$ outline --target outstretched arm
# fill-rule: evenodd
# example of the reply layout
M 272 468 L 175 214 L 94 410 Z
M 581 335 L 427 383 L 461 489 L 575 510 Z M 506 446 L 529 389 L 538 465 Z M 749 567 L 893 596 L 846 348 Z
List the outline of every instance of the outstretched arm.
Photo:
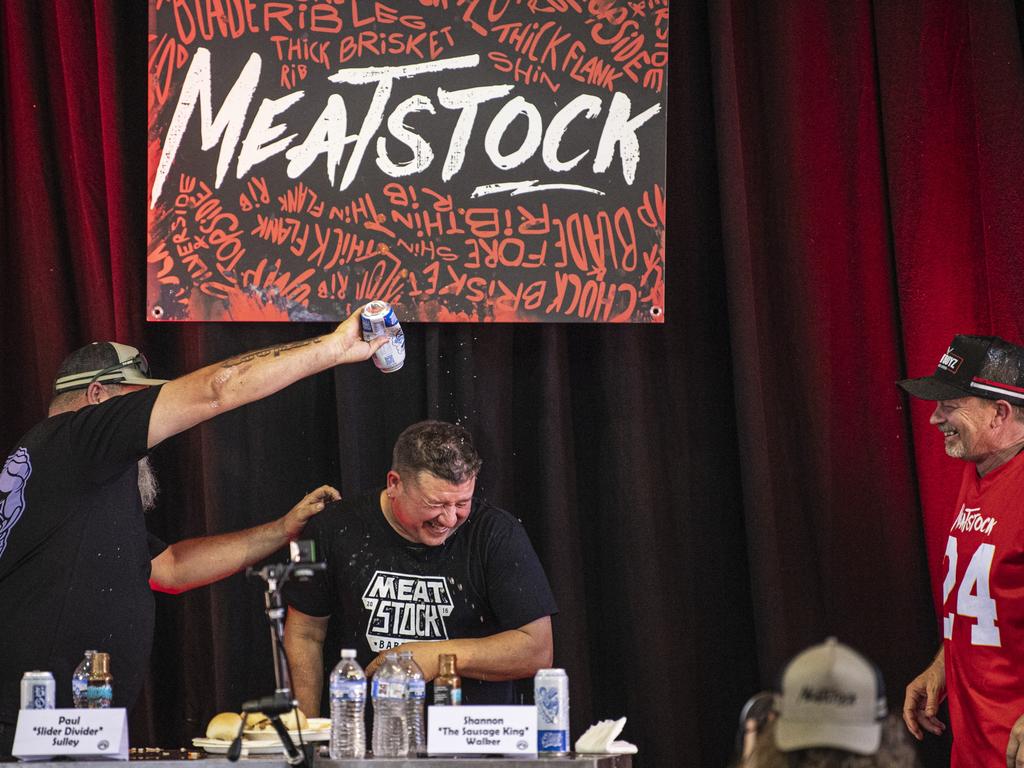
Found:
M 516 629 L 506 631 L 482 638 L 469 638 L 432 642 L 415 642 L 402 644 L 387 652 L 411 651 L 417 663 L 423 671 L 425 680 L 429 682 L 438 675 L 438 654 L 457 654 L 457 670 L 462 677 L 491 681 L 514 680 L 533 676 L 537 670 L 551 665 L 553 657 L 553 646 L 550 616 L 545 616 Z M 366 672 L 369 678 L 384 659 L 385 652 L 381 652 L 368 666 Z
M 284 643 L 292 682 L 293 692 L 301 710 L 309 717 L 318 716 L 323 682 L 323 647 L 329 617 L 319 617 L 308 615 L 289 606 L 286 620 Z
M 156 591 L 178 593 L 222 579 L 265 558 L 299 536 L 309 518 L 323 510 L 326 503 L 340 498 L 339 491 L 328 485 L 324 485 L 309 493 L 285 515 L 277 520 L 255 527 L 231 533 L 188 539 L 171 545 L 151 561 L 150 587 Z
M 388 340 L 384 335 L 366 343 L 362 340 L 360 328 L 360 307 L 332 332 L 323 336 L 252 352 L 203 368 L 164 384 L 154 405 L 149 424 L 148 447 L 152 448 L 165 439 L 222 413 L 270 395 L 301 379 L 340 364 L 366 360 Z
M 907 686 L 903 711 L 903 719 L 909 731 L 920 741 L 923 737 L 923 729 L 935 735 L 941 735 L 945 729 L 945 724 L 937 718 L 938 708 L 945 697 L 946 685 L 943 648 L 940 648 L 931 665 Z

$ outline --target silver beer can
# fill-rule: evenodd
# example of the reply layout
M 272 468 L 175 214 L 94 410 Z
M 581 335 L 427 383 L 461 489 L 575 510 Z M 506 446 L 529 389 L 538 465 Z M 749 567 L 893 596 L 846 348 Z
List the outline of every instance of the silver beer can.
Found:
M 537 716 L 538 753 L 543 756 L 566 755 L 569 751 L 569 694 L 568 679 L 564 669 L 541 669 L 536 673 L 534 681 L 534 693 Z
M 385 334 L 389 339 L 374 355 L 374 363 L 383 373 L 397 372 L 405 363 L 405 344 L 404 333 L 391 306 L 385 301 L 372 301 L 364 307 L 361 316 L 362 337 L 367 342 Z
M 21 709 L 54 709 L 56 705 L 56 689 L 54 677 L 50 671 L 29 671 L 24 673 L 21 682 Z

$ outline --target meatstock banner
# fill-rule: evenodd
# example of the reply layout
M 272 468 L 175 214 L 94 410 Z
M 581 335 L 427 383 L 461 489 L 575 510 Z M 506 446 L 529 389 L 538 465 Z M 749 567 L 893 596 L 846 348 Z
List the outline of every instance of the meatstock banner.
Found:
M 424 0 L 301 2 L 246 0 L 151 0 L 149 49 L 148 224 L 148 318 L 155 320 L 339 320 L 370 299 L 390 301 L 403 321 L 663 322 L 665 302 L 665 172 L 668 0 Z

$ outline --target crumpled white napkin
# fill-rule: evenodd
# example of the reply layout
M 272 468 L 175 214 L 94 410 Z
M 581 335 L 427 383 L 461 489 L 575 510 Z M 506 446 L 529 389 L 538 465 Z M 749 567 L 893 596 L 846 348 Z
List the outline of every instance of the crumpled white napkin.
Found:
M 617 720 L 603 720 L 589 727 L 577 740 L 575 744 L 576 753 L 629 754 L 635 754 L 639 751 L 634 744 L 624 741 L 615 741 L 616 737 L 622 732 L 627 719 L 624 717 Z

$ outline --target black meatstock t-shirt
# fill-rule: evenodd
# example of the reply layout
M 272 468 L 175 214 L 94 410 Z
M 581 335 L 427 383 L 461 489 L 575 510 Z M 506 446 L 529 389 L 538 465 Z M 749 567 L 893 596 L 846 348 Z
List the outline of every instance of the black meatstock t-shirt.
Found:
M 47 419 L 32 428 L 9 455 L 0 474 L 0 605 L 5 623 L 0 635 L 0 722 L 15 723 L 20 702 L 20 677 L 27 670 L 47 670 L 55 675 L 57 707 L 71 707 L 71 675 L 87 648 L 110 653 L 115 706 L 130 706 L 141 689 L 150 653 L 154 621 L 154 602 L 149 586 L 150 560 L 166 546 L 147 533 L 137 483 L 137 461 L 146 454 L 150 415 L 160 387 L 150 387 Z
M 510 514 L 474 497 L 468 519 L 441 545 L 432 547 L 407 541 L 391 528 L 380 509 L 379 491 L 331 504 L 309 522 L 302 537 L 316 540 L 318 556 L 327 562 L 327 570 L 306 583 L 291 582 L 284 588 L 288 604 L 311 616 L 330 616 L 324 651 L 324 680 L 338 661 L 340 648 L 355 648 L 359 662 L 365 667 L 379 652 L 407 642 L 484 637 L 519 627 L 558 611 L 546 577 L 521 523 Z M 512 682 L 486 682 L 462 677 L 463 701 L 467 704 L 514 703 Z

